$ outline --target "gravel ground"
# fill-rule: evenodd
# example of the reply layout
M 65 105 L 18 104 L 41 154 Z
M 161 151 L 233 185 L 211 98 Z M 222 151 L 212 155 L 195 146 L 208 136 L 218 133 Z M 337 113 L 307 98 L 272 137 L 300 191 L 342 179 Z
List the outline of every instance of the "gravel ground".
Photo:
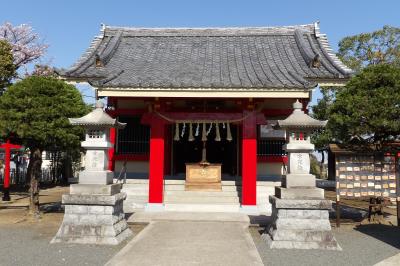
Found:
M 4 266 L 37 265 L 43 266 L 50 265 L 103 265 L 120 250 L 125 246 L 126 242 L 118 246 L 103 246 L 68 244 L 48 244 L 56 232 L 62 215 L 54 214 L 53 218 L 48 220 L 44 223 L 30 223 L 26 222 L 1 224 L 4 220 L 0 221 L 0 265 Z M 270 250 L 260 237 L 261 227 L 250 227 L 250 232 L 260 255 L 265 265 L 305 265 L 309 266 L 316 265 L 373 265 L 378 262 L 400 252 L 400 228 L 392 226 L 374 224 L 358 226 L 354 229 L 348 226 L 343 226 L 339 229 L 333 229 L 336 237 L 344 251 L 298 250 Z M 135 234 L 142 230 L 144 226 L 140 225 L 135 225 L 131 227 Z
M 76 266 L 81 265 L 103 265 L 115 254 L 126 245 L 126 241 L 117 246 L 103 246 L 89 245 L 67 244 L 49 244 L 50 241 L 56 232 L 57 228 L 51 227 L 47 231 L 42 228 L 35 228 L 35 226 L 0 226 L 0 265 L 5 266 L 11 265 L 15 266 L 36 265 L 44 266 L 49 265 L 53 266 L 62 265 L 72 265 Z M 143 228 L 131 228 L 137 232 Z
M 278 265 L 282 266 L 289 265 L 305 265 L 309 266 L 318 265 L 360 265 L 364 266 L 373 265 L 400 252 L 400 228 L 392 226 L 374 224 L 369 225 L 362 225 L 355 228 L 354 229 L 348 226 L 343 226 L 339 229 L 333 229 L 335 236 L 343 250 L 343 251 L 300 250 L 269 249 L 261 238 L 259 233 L 263 230 L 258 227 L 251 227 L 250 232 L 262 259 L 265 265 Z

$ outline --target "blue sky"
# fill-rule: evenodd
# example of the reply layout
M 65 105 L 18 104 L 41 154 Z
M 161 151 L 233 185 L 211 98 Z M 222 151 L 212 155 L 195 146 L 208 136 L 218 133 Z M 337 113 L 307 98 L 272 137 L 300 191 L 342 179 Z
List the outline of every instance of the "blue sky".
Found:
M 14 25 L 24 23 L 31 24 L 49 46 L 48 52 L 42 62 L 58 67 L 68 67 L 75 61 L 88 46 L 92 38 L 99 33 L 101 23 L 118 26 L 155 27 L 211 27 L 234 26 L 267 26 L 301 24 L 312 23 L 319 20 L 322 32 L 327 34 L 331 45 L 336 50 L 337 44 L 343 37 L 364 32 L 369 32 L 380 28 L 384 25 L 400 26 L 400 1 L 393 0 L 359 1 L 344 0 L 319 1 L 311 0 L 307 1 L 283 0 L 278 1 L 258 0 L 200 0 L 196 1 L 170 0 L 123 1 L 119 0 L 108 1 L 72 0 L 65 1 L 43 0 L 30 1 L 26 0 L 13 1 L 7 0 L 1 4 L 0 24 L 9 21 Z M 82 87 L 83 93 L 87 95 L 94 95 L 90 89 Z M 319 97 L 317 92 L 313 100 Z

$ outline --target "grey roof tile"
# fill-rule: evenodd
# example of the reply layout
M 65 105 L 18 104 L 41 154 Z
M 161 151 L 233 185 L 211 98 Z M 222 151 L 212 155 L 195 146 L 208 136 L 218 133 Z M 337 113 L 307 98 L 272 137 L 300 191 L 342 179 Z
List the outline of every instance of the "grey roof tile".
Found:
M 320 33 L 318 25 L 309 24 L 283 27 L 240 28 L 154 29 L 114 27 L 105 27 L 100 36 L 96 37 L 89 48 L 71 68 L 66 70 L 57 70 L 60 75 L 68 79 L 77 80 L 86 79 L 96 87 L 140 87 L 157 88 L 161 87 L 182 88 L 296 88 L 302 89 L 316 86 L 311 80 L 347 79 L 351 75 L 351 71 L 341 63 L 329 47 L 326 37 Z M 310 63 L 318 53 L 321 65 L 317 68 L 310 67 Z M 96 57 L 101 60 L 102 66 L 96 66 Z

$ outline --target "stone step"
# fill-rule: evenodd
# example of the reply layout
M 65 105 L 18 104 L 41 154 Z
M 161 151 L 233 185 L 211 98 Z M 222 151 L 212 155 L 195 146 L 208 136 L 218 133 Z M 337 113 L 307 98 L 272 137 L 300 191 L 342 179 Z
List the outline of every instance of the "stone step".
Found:
M 148 192 L 149 189 L 147 185 L 146 186 L 126 185 L 125 185 L 122 190 L 122 191 L 127 193 L 128 194 L 134 194 L 137 192 L 144 192 L 142 191 Z M 185 186 L 183 185 L 166 185 L 164 189 L 165 189 L 166 193 L 168 191 L 185 191 Z M 237 193 L 241 191 L 234 186 L 222 186 L 222 192 L 233 192 Z M 267 192 L 264 192 L 264 191 L 260 193 L 265 193 L 267 196 Z
M 124 213 L 131 213 L 139 210 L 143 211 L 147 203 L 143 203 L 129 202 L 124 202 L 123 207 Z
M 149 194 L 148 191 L 149 190 L 135 190 L 131 191 L 123 190 L 121 191 L 124 192 L 128 195 L 126 196 L 147 196 Z
M 281 182 L 267 181 L 257 181 L 257 186 L 260 187 L 270 187 L 281 186 Z
M 221 182 L 223 186 L 237 186 L 237 183 L 239 182 L 227 180 L 222 180 Z
M 144 188 L 148 189 L 149 185 L 147 184 L 143 184 L 139 183 L 140 184 L 131 183 L 127 184 L 129 183 L 125 184 L 123 184 L 123 188 L 141 189 L 145 189 Z
M 123 185 L 132 184 L 147 184 L 147 186 L 149 182 L 148 179 L 127 179 L 126 182 L 127 183 Z M 114 183 L 116 183 L 116 179 L 114 179 Z
M 184 191 L 185 189 L 185 188 L 184 184 L 169 184 L 165 185 L 165 191 Z M 226 185 L 222 185 L 222 191 L 236 191 L 238 190 L 236 186 Z
M 165 191 L 184 191 L 185 189 L 185 188 L 184 184 L 171 184 L 163 186 L 165 187 Z
M 202 182 L 200 183 L 186 183 L 185 186 L 185 190 L 188 191 L 212 191 L 217 192 L 222 191 L 222 187 L 220 183 L 208 183 Z
M 125 201 L 129 201 L 133 202 L 131 201 L 140 202 L 138 203 L 143 202 L 147 202 L 148 200 L 148 195 L 127 195 L 127 197 Z
M 275 187 L 273 186 L 257 186 L 257 190 L 262 191 L 274 191 Z
M 287 188 L 277 187 L 275 190 L 275 194 L 277 198 L 284 199 L 324 199 L 324 190 L 319 188 Z
M 342 250 L 340 246 L 338 244 L 336 240 L 330 241 L 288 241 L 272 240 L 270 236 L 269 235 L 264 233 L 261 238 L 266 242 L 268 247 L 272 249 L 313 249 L 334 250 Z
M 238 195 L 237 191 L 181 191 L 177 190 L 173 191 L 168 191 L 166 190 L 164 194 L 166 196 L 173 196 L 192 197 L 225 197 L 230 196 L 237 197 Z
M 327 219 L 300 219 L 292 218 L 284 219 L 280 218 L 276 220 L 275 225 L 272 226 L 278 230 L 310 230 L 327 231 L 331 230 L 331 225 L 329 220 Z
M 276 214 L 278 218 L 283 219 L 289 219 L 293 218 L 298 219 L 296 218 L 303 219 L 329 219 L 329 211 L 327 210 L 321 210 L 293 209 L 278 209 Z
M 137 184 L 144 185 L 148 185 L 149 181 L 148 179 L 127 179 L 125 184 L 123 185 Z M 260 181 L 257 181 L 257 186 L 260 187 L 271 187 L 280 186 L 281 182 Z M 222 179 L 221 184 L 224 186 L 237 186 L 241 187 L 242 184 L 241 181 L 223 180 Z M 186 181 L 184 180 L 164 180 L 164 184 L 167 185 L 184 185 Z M 116 183 L 116 179 L 114 179 L 114 183 Z
M 333 233 L 330 231 L 305 230 L 290 230 L 286 229 L 288 230 L 274 230 L 270 232 L 273 240 L 288 241 L 333 241 L 334 239 Z
M 260 186 L 280 186 L 282 182 L 268 181 L 257 181 L 257 185 Z M 127 179 L 125 184 L 148 184 L 149 180 L 147 179 Z M 238 181 L 230 180 L 223 180 L 221 181 L 223 185 L 234 185 L 241 186 L 241 180 L 240 177 Z M 184 184 L 185 180 L 184 179 L 180 180 L 176 179 L 167 179 L 163 181 L 166 184 Z M 116 183 L 118 179 L 114 179 L 114 183 Z
M 233 196 L 229 197 L 214 197 L 194 196 L 187 197 L 183 196 L 170 196 L 166 195 L 164 198 L 165 203 L 207 203 L 211 204 L 226 203 L 239 203 L 239 199 L 236 195 L 236 197 Z
M 188 204 L 170 203 L 166 203 L 165 206 L 165 210 L 168 211 L 175 211 L 179 212 L 181 211 L 186 212 L 190 211 L 191 212 L 239 212 L 240 206 L 239 204 Z
M 129 193 L 134 193 L 140 191 L 138 192 L 143 191 L 147 191 L 150 189 L 146 188 L 139 188 L 129 187 L 125 187 L 121 190 L 126 192 Z
M 123 189 L 148 189 L 148 184 L 140 184 L 128 183 L 123 185 Z M 184 189 L 185 185 L 184 187 L 185 184 L 166 184 L 164 185 L 165 189 L 176 190 L 180 190 Z M 241 190 L 241 186 L 223 185 L 222 184 L 222 188 L 228 191 L 229 190 Z M 274 187 L 266 186 L 257 186 L 257 190 L 260 191 L 274 191 Z
M 268 216 L 271 215 L 272 211 L 272 209 L 271 205 L 263 204 L 257 204 L 258 209 L 261 214 L 268 215 Z
M 257 199 L 257 204 L 259 203 L 262 204 L 260 203 L 265 204 L 270 204 L 268 198 L 261 198 L 257 197 L 256 201 Z
M 148 195 L 148 189 L 144 190 L 122 190 L 122 192 L 124 192 L 128 195 Z

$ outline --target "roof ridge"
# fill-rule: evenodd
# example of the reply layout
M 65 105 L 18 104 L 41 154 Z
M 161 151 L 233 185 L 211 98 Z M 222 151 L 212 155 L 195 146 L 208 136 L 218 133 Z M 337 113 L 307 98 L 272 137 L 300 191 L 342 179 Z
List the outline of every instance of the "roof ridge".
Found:
M 307 24 L 299 24 L 278 26 L 236 26 L 218 27 L 220 26 L 215 27 L 211 26 L 212 27 L 145 27 L 123 26 L 118 26 L 102 25 L 102 29 L 107 30 L 107 29 L 116 30 L 122 30 L 126 29 L 131 30 L 182 30 L 225 30 L 233 29 L 231 30 L 238 29 L 273 29 L 277 28 L 282 29 L 288 29 L 297 28 L 310 27 L 314 28 L 315 27 L 315 23 L 311 23 Z
M 292 35 L 296 29 L 300 29 L 311 34 L 315 32 L 315 24 L 302 24 L 304 25 L 280 26 L 250 27 L 169 27 L 128 27 L 108 26 L 104 26 L 104 34 L 109 36 L 117 34 L 115 32 L 123 31 L 125 37 L 134 36 L 132 37 L 141 36 L 147 37 L 154 36 L 164 36 L 168 37 L 173 36 L 177 37 L 192 36 L 242 36 L 265 35 L 283 35 L 287 34 Z

